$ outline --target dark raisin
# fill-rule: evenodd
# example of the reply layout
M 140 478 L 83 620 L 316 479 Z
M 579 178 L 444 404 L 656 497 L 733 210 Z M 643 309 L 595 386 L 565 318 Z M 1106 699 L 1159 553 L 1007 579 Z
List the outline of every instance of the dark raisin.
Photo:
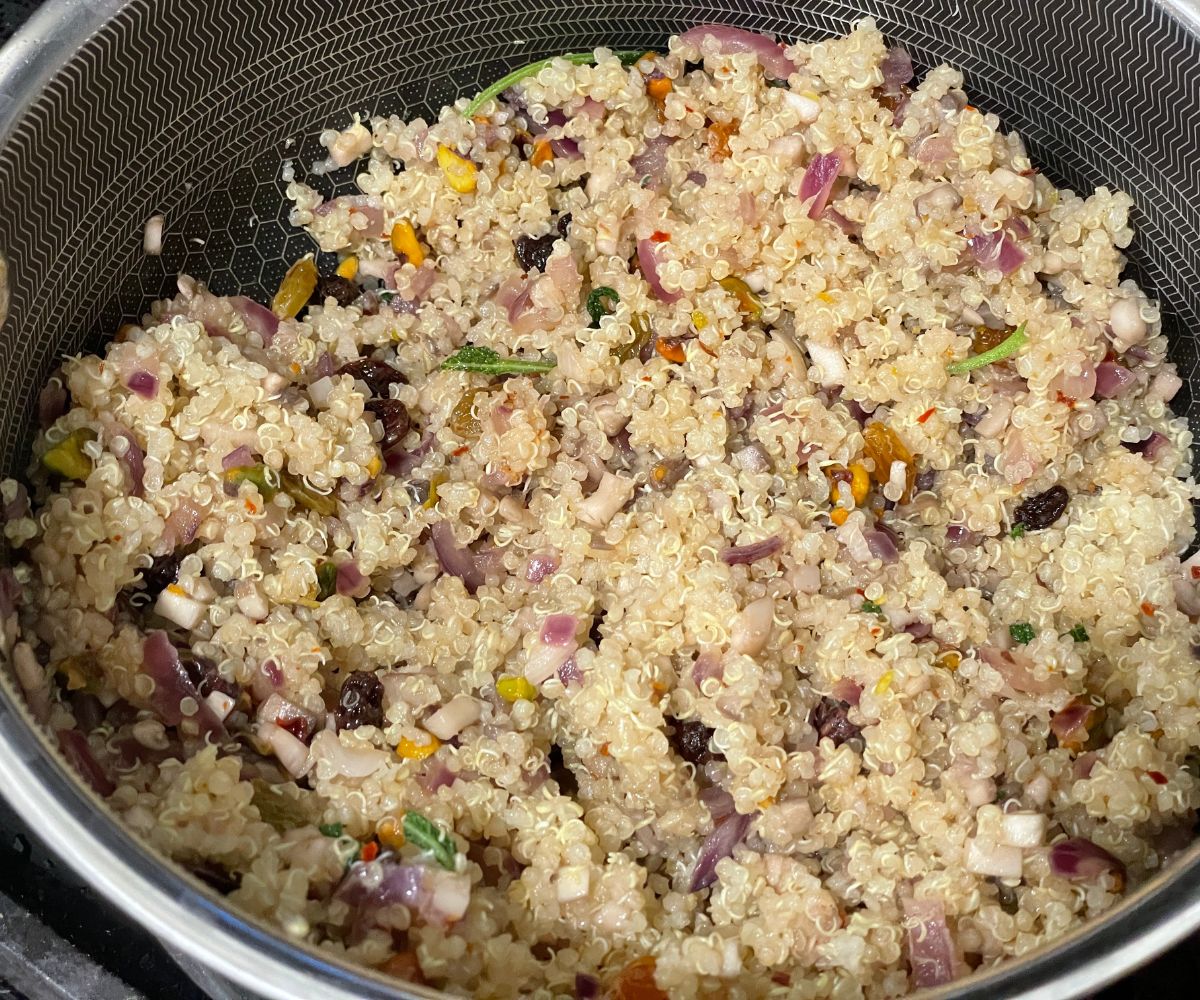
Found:
M 1027 530 L 1039 530 L 1049 527 L 1064 513 L 1069 501 L 1069 492 L 1059 484 L 1042 493 L 1028 499 L 1017 507 L 1013 520 L 1024 525 Z
M 568 797 L 575 797 L 578 793 L 578 781 L 573 771 L 566 765 L 562 749 L 557 744 L 553 744 L 550 749 L 547 760 L 551 779 L 555 781 L 561 794 Z
M 197 878 L 222 895 L 233 892 L 240 887 L 241 879 L 240 873 L 232 872 L 219 863 L 205 860 L 188 866 L 191 873 Z
M 544 272 L 555 242 L 559 238 L 557 233 L 551 232 L 541 237 L 519 236 L 515 243 L 515 252 L 517 261 L 525 272 L 529 272 L 535 269 L 540 272 Z
M 816 730 L 820 739 L 829 738 L 839 747 L 845 742 L 861 737 L 861 729 L 848 719 L 848 704 L 824 696 L 813 709 L 810 718 L 810 723 Z
M 347 363 L 337 370 L 338 375 L 347 374 L 367 384 L 373 396 L 384 398 L 389 397 L 389 387 L 393 384 L 407 384 L 407 380 L 403 373 L 389 364 L 374 358 L 361 358 L 355 361 Z
M 202 698 L 206 698 L 215 691 L 236 699 L 239 693 L 237 686 L 223 678 L 214 662 L 206 658 L 197 656 L 181 650 L 181 663 Z
M 572 217 L 571 213 L 566 213 L 557 220 L 556 228 L 560 238 L 564 240 L 568 238 L 572 221 Z
M 315 305 L 323 305 L 327 299 L 331 297 L 341 306 L 347 306 L 353 303 L 360 295 L 360 289 L 354 282 L 340 276 L 319 277 L 310 302 Z
M 997 879 L 992 879 L 997 893 L 997 901 L 1002 909 L 1006 914 L 1013 915 L 1017 913 L 1019 908 L 1019 898 L 1016 890 Z
M 386 451 L 401 441 L 410 428 L 411 418 L 404 404 L 398 400 L 390 399 L 372 399 L 365 404 L 366 409 L 375 415 L 383 426 L 383 437 L 380 443 L 381 450 Z
M 672 745 L 681 758 L 690 763 L 699 767 L 711 760 L 713 755 L 710 749 L 710 741 L 714 730 L 697 720 L 681 721 L 676 720 L 672 722 L 673 731 L 669 737 Z
M 160 592 L 177 579 L 179 570 L 180 558 L 176 553 L 172 552 L 154 559 L 150 567 L 142 571 L 142 583 L 141 588 L 150 598 L 156 598 Z
M 353 729 L 366 725 L 381 726 L 383 722 L 383 711 L 382 706 L 384 691 L 382 683 L 372 671 L 354 671 L 347 677 L 341 688 L 335 718 L 338 731 Z

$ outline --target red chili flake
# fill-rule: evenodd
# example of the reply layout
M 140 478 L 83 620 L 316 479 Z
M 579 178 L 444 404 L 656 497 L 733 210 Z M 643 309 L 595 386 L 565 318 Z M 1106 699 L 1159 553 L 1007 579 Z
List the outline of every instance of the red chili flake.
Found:
M 361 860 L 365 862 L 370 862 L 376 859 L 379 853 L 379 845 L 375 840 L 370 840 L 363 844 L 361 850 Z
M 1153 616 L 1156 610 L 1156 606 L 1148 602 L 1141 602 L 1140 609 L 1143 614 L 1147 616 Z
M 919 424 L 924 424 L 936 411 L 935 405 L 927 410 L 916 419 Z
M 461 446 L 453 451 L 452 454 L 453 456 L 458 457 L 468 452 L 469 450 L 469 446 Z
M 1075 398 L 1066 395 L 1059 390 L 1057 393 L 1057 401 L 1064 404 L 1073 410 L 1077 402 Z
M 1200 566 L 1192 566 L 1191 569 L 1191 575 L 1194 580 L 1200 580 Z
M 1147 774 L 1157 785 L 1164 785 L 1168 783 L 1168 779 L 1162 772 L 1156 771 L 1148 771 Z
M 671 234 L 660 231 L 656 231 L 650 235 L 650 240 L 655 243 L 661 243 L 669 241 Z
M 1110 347 L 1106 352 L 1103 361 L 1108 362 L 1116 361 L 1118 356 Z
M 791 985 L 791 978 L 789 973 L 785 971 L 777 971 L 772 973 L 771 979 L 775 984 L 787 987 Z

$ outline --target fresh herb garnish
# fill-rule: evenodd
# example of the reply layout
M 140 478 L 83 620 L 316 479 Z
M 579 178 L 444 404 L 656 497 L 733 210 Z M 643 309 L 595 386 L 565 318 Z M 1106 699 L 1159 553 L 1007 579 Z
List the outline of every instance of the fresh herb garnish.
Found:
M 1022 645 L 1027 644 L 1035 639 L 1036 633 L 1031 624 L 1022 622 L 1013 624 L 1009 626 L 1009 632 L 1013 641 Z
M 1014 332 L 1003 341 L 988 351 L 948 364 L 947 371 L 951 374 L 963 374 L 988 365 L 1004 360 L 1013 355 L 1028 342 L 1028 337 L 1025 331 L 1027 325 L 1023 322 Z
M 860 610 L 865 613 L 869 613 L 882 616 L 883 612 L 882 607 L 878 604 L 868 599 L 864 599 Z
M 1010 538 L 1017 539 L 1024 537 L 1026 533 L 1026 526 L 1021 522 L 1017 522 L 1012 527 L 1010 531 Z
M 1090 639 L 1088 633 L 1082 624 L 1077 624 L 1068 633 L 1075 643 L 1087 642 Z
M 512 357 L 505 358 L 490 348 L 474 346 L 466 346 L 445 360 L 440 366 L 442 370 L 450 370 L 472 372 L 493 375 L 512 375 L 546 373 L 555 367 L 556 361 L 530 360 Z
M 316 567 L 316 573 L 318 584 L 318 590 L 317 601 L 324 601 L 336 592 L 338 570 L 336 564 L 330 561 L 323 561 Z
M 319 832 L 326 837 L 337 838 L 343 836 L 343 824 L 339 823 L 331 823 L 329 824 L 322 824 L 318 826 Z
M 601 286 L 593 289 L 589 294 L 586 301 L 586 308 L 591 318 L 591 324 L 593 328 L 599 327 L 602 318 L 613 313 L 620 300 L 618 293 L 610 287 Z
M 456 867 L 457 848 L 451 836 L 420 813 L 413 811 L 409 811 L 404 814 L 403 829 L 406 840 L 415 846 L 432 854 L 437 863 L 446 870 L 453 871 Z
M 585 65 L 595 62 L 596 57 L 592 51 L 584 53 L 568 53 L 539 60 L 513 71 L 491 84 L 477 95 L 462 111 L 464 117 L 471 117 L 490 100 L 512 86 L 536 74 L 557 59 L 561 59 L 576 65 Z M 634 65 L 646 52 L 638 51 L 624 51 L 616 53 L 622 64 L 627 66 Z

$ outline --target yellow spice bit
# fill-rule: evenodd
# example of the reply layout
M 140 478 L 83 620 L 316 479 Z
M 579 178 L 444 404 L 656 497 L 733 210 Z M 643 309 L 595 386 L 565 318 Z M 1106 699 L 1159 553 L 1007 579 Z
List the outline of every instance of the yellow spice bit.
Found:
M 383 845 L 393 850 L 398 850 L 406 843 L 401 823 L 394 816 L 388 816 L 380 820 L 376 829 L 376 836 Z
M 943 653 L 937 657 L 936 662 L 941 666 L 948 670 L 953 671 L 957 669 L 961 662 L 961 654 L 956 651 L 951 650 Z
M 830 294 L 826 292 L 821 292 L 817 294 L 816 298 L 826 304 L 832 304 L 834 300 Z
M 366 468 L 368 473 L 371 478 L 375 478 L 380 472 L 382 470 L 383 464 L 380 458 L 375 454 L 370 460 Z
M 272 312 L 280 319 L 294 318 L 309 301 L 315 291 L 318 279 L 316 264 L 311 256 L 306 256 L 293 264 L 284 277 L 272 301 Z
M 476 189 L 478 170 L 474 163 L 460 155 L 445 145 L 439 144 L 437 152 L 438 163 L 453 190 L 459 193 L 470 193 Z
M 892 683 L 894 676 L 894 672 L 888 669 L 881 677 L 874 687 L 873 692 L 876 695 L 883 695 L 888 691 Z
M 185 590 L 177 584 L 173 583 L 167 586 L 166 589 L 171 593 L 178 596 L 189 596 Z
M 426 255 L 418 240 L 413 226 L 406 220 L 399 220 L 393 226 L 390 239 L 393 250 L 398 254 L 402 254 L 408 262 L 417 267 L 421 266 L 425 259 Z
M 870 486 L 870 477 L 865 467 L 858 463 L 850 465 L 850 472 L 852 477 L 851 486 L 851 493 L 856 505 L 861 506 L 867 497 Z
M 532 683 L 523 677 L 506 677 L 499 680 L 496 685 L 497 693 L 505 700 L 511 703 L 520 700 L 534 700 L 537 695 L 537 690 Z
M 831 511 L 830 518 L 835 525 L 840 526 L 844 524 L 848 518 L 849 512 L 844 508 L 838 507 Z
M 708 320 L 705 314 L 699 310 L 694 310 L 691 315 L 691 319 L 694 327 L 698 331 L 705 329 L 708 324 Z
M 339 276 L 351 280 L 355 278 L 358 272 L 359 264 L 358 258 L 351 254 L 340 263 L 335 272 Z
M 421 761 L 435 753 L 441 746 L 440 739 L 430 734 L 428 743 L 416 743 L 403 736 L 397 747 L 397 755 L 404 759 Z

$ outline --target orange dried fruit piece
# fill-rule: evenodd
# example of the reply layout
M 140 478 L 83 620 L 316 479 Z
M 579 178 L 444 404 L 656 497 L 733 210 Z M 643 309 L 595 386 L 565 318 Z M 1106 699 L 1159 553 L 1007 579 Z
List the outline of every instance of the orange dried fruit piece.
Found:
M 607 996 L 613 1000 L 669 1000 L 668 994 L 656 985 L 654 976 L 656 961 L 652 956 L 645 956 L 630 963 L 619 973 Z
M 864 429 L 864 452 L 874 465 L 872 477 L 879 485 L 884 485 L 890 480 L 892 464 L 898 460 L 905 465 L 905 487 L 899 502 L 907 502 L 912 492 L 916 477 L 914 458 L 894 430 L 881 421 L 871 421 Z

